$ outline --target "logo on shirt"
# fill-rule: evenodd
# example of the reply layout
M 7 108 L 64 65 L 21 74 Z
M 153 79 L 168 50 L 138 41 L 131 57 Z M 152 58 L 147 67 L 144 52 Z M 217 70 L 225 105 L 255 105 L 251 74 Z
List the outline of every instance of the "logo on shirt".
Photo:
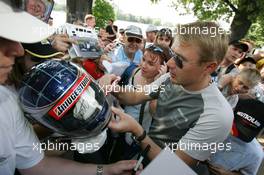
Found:
M 238 110 L 237 115 L 243 118 L 253 124 L 258 127 L 260 127 L 261 124 L 253 117 L 243 112 L 239 112 Z

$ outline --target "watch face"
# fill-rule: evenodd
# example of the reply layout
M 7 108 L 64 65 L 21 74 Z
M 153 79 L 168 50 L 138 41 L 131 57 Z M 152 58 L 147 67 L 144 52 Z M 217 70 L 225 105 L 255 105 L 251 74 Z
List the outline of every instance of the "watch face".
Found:
M 95 175 L 102 175 L 103 173 L 103 166 L 101 165 L 97 165 L 97 174 Z

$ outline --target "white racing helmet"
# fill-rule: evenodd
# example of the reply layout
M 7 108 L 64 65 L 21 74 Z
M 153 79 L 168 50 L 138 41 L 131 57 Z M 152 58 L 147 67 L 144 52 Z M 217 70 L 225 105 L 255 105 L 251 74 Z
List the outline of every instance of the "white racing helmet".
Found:
M 109 101 L 105 96 L 99 85 L 95 83 L 91 76 L 81 68 L 74 64 L 73 63 L 61 60 L 49 60 L 34 67 L 26 74 L 19 91 L 19 96 L 22 107 L 27 117 L 35 120 L 39 123 L 52 130 L 65 136 L 76 139 L 90 139 L 98 137 L 106 128 L 111 118 L 111 113 Z

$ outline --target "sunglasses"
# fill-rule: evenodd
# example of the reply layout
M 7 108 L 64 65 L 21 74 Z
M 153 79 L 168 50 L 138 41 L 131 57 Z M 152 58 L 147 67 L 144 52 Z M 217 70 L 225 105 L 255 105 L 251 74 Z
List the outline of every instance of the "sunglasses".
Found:
M 129 37 L 128 36 L 127 41 L 131 43 L 134 42 L 138 43 L 138 44 L 142 42 L 142 40 L 138 38 L 133 37 Z
M 183 61 L 181 60 L 183 60 L 181 56 L 176 53 L 171 49 L 170 50 L 170 54 L 171 56 L 175 62 L 178 68 L 179 67 L 181 70 L 183 67 Z

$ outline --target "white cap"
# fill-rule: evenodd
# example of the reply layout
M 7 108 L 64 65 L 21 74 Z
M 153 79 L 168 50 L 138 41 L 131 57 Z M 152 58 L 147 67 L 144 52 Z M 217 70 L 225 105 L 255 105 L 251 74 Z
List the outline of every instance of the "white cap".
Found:
M 148 32 L 158 32 L 158 31 L 157 27 L 153 25 L 149 25 L 146 30 L 146 34 Z
M 45 39 L 51 35 L 53 30 L 51 30 L 52 28 L 48 26 L 49 25 L 45 23 L 35 17 L 34 17 L 26 12 L 18 9 L 13 9 L 10 5 L 9 1 L 5 0 L 1 0 L 0 3 L 0 21 L 1 25 L 0 32 L 0 37 L 11 40 L 24 43 L 33 43 L 38 42 L 44 39 Z
M 143 38 L 142 32 L 141 28 L 138 27 L 133 25 L 131 25 L 127 27 L 125 31 L 125 35 L 128 37 L 134 37 L 138 38 L 142 40 Z

